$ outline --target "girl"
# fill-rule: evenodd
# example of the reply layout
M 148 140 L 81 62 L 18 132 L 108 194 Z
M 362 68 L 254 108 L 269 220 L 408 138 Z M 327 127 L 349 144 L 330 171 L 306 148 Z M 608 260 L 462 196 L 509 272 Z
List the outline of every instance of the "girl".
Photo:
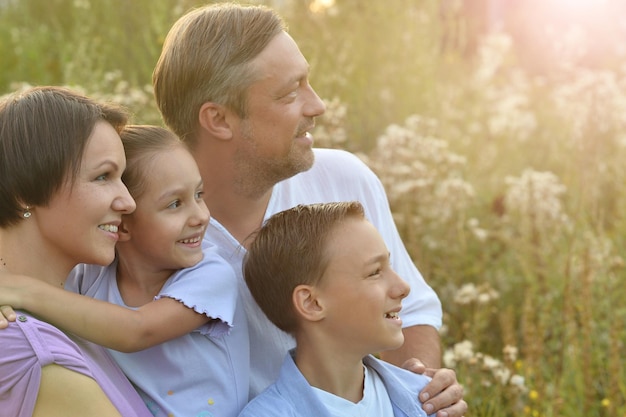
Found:
M 218 256 L 214 247 L 202 247 L 202 239 L 209 220 L 209 212 L 202 198 L 202 181 L 194 159 L 179 139 L 168 130 L 153 126 L 128 126 L 121 134 L 127 158 L 127 169 L 122 178 L 136 202 L 137 208 L 132 214 L 123 216 L 119 229 L 116 260 L 107 267 L 83 264 L 73 269 L 65 287 L 88 297 L 43 288 L 32 281 L 22 281 L 22 299 L 10 299 L 3 288 L 0 303 L 25 308 L 72 332 L 111 349 L 111 354 L 136 387 L 155 416 L 236 416 L 248 399 L 249 344 L 244 311 L 237 308 L 238 292 L 234 272 L 228 263 Z M 100 302 L 90 297 L 110 302 Z M 24 282 L 31 284 L 25 289 Z

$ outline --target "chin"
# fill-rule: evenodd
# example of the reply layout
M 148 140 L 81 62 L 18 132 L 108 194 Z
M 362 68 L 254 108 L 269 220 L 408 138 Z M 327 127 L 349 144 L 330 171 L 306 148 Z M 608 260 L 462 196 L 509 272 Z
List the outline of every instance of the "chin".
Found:
M 174 269 L 180 269 L 189 268 L 194 266 L 200 262 L 203 258 L 202 254 L 197 255 L 199 256 L 190 257 L 186 259 L 181 260 L 181 261 L 178 266 L 177 264 Z
M 313 166 L 314 160 L 314 154 L 311 148 L 308 148 L 304 153 L 300 155 L 298 159 L 294 162 L 293 166 L 296 173 L 307 171 Z
M 109 255 L 105 255 L 95 256 L 90 259 L 92 260 L 84 261 L 83 261 L 79 263 L 92 264 L 106 266 L 110 264 L 114 261 L 115 257 L 115 252 L 113 252 Z

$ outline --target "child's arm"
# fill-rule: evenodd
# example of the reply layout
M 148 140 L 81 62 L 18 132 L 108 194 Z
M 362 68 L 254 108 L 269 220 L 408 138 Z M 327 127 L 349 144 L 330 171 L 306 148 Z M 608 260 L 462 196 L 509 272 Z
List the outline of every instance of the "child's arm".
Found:
M 130 309 L 107 302 L 76 294 L 29 277 L 2 273 L 0 277 L 0 305 L 8 305 L 18 309 L 23 309 L 64 330 L 103 346 L 123 352 L 132 352 L 142 350 L 186 334 L 208 322 L 210 318 L 197 312 L 172 298 L 163 298 L 148 303 L 136 310 Z

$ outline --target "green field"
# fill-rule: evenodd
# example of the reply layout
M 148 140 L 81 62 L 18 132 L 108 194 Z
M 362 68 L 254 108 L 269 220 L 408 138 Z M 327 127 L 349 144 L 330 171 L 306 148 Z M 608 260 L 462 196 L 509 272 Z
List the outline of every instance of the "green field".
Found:
M 626 210 L 626 50 L 623 46 L 626 33 L 616 11 L 618 0 L 598 2 L 594 8 L 551 21 L 549 11 L 529 8 L 505 15 L 503 31 L 487 33 L 485 19 L 442 11 L 438 0 L 394 0 L 383 2 L 336 0 L 336 5 L 313 12 L 306 0 L 274 1 L 311 65 L 311 82 L 329 107 L 314 133 L 318 146 L 343 148 L 358 153 L 379 175 L 385 185 L 402 236 L 420 271 L 441 297 L 444 313 L 442 333 L 445 365 L 455 369 L 466 393 L 470 416 L 595 417 L 626 417 Z M 30 85 L 70 85 L 94 96 L 121 102 L 133 110 L 135 123 L 160 123 L 150 88 L 151 73 L 169 26 L 188 8 L 202 3 L 189 0 L 0 0 L 0 95 Z

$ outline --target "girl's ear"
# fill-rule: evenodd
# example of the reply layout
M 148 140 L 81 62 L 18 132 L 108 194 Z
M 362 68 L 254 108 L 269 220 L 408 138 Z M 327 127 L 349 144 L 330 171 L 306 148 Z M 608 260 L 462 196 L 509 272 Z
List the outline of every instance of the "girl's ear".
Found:
M 300 284 L 294 290 L 292 296 L 292 300 L 296 313 L 303 319 L 309 321 L 318 321 L 324 318 L 325 314 L 325 310 L 321 299 L 315 286 Z
M 122 221 L 120 225 L 118 227 L 118 234 L 119 238 L 118 241 L 121 242 L 129 241 L 131 238 L 131 234 L 127 224 L 127 222 L 125 218 L 127 216 L 122 216 Z
M 224 140 L 228 140 L 233 137 L 232 130 L 227 117 L 228 112 L 227 109 L 220 105 L 210 102 L 206 102 L 201 107 L 199 111 L 199 122 L 202 128 L 204 129 L 214 137 Z

